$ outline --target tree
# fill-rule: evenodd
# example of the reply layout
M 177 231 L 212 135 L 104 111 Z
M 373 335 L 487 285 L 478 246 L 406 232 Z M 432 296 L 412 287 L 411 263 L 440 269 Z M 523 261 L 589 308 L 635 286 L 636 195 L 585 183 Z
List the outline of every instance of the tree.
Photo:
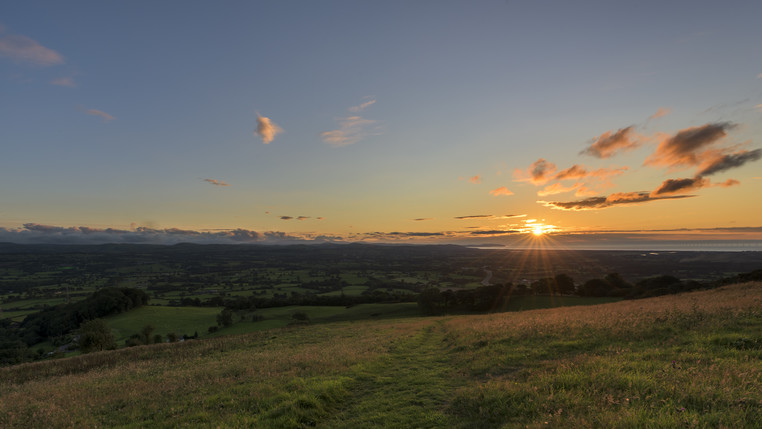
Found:
M 221 313 L 217 315 L 217 322 L 218 326 L 225 327 L 230 327 L 233 323 L 233 311 L 227 308 L 226 308 L 221 311 Z
M 555 276 L 555 282 L 557 289 L 560 294 L 573 294 L 575 290 L 574 280 L 569 276 L 565 274 L 559 274 Z
M 94 351 L 111 350 L 117 347 L 113 333 L 104 320 L 100 319 L 96 319 L 83 323 L 80 328 L 80 335 L 79 344 L 80 348 L 83 353 L 89 353 Z
M 418 305 L 421 310 L 426 313 L 430 314 L 434 314 L 440 311 L 442 307 L 444 300 L 438 288 L 428 288 L 420 293 L 417 300 Z
M 143 341 L 144 344 L 151 344 L 152 336 L 152 334 L 155 328 L 153 325 L 148 324 L 141 330 L 141 334 Z

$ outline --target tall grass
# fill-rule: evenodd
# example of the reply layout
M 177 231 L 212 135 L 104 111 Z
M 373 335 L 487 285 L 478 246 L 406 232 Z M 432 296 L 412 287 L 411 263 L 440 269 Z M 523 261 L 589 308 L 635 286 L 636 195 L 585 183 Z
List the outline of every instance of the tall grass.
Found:
M 440 427 L 485 428 L 512 427 L 760 427 L 762 407 L 762 284 L 755 283 L 687 294 L 599 305 L 484 315 L 345 322 L 305 326 L 181 343 L 152 345 L 0 369 L 0 427 L 208 427 Z

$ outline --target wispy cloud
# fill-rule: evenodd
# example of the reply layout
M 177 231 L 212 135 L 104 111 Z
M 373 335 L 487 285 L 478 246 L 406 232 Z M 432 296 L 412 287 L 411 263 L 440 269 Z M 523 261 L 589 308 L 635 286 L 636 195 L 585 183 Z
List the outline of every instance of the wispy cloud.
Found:
M 98 116 L 104 119 L 104 122 L 108 122 L 115 119 L 113 116 L 103 111 L 96 109 L 88 109 L 84 112 L 90 115 L 97 116 Z
M 291 216 L 280 216 L 280 219 L 283 220 L 290 220 L 295 219 Z
M 709 187 L 727 187 L 740 185 L 740 181 L 733 179 L 728 179 L 724 182 L 718 183 L 712 183 L 709 179 L 699 176 L 693 178 L 669 179 L 665 181 L 655 190 L 651 192 L 651 197 L 656 197 L 666 195 L 674 195 L 692 191 L 702 188 Z
M 364 118 L 358 115 L 334 118 L 340 127 L 334 130 L 322 132 L 320 135 L 324 142 L 329 144 L 335 147 L 339 147 L 354 144 L 368 137 L 381 134 L 381 129 L 377 126 L 378 122 L 374 120 Z M 376 99 L 370 99 L 358 105 L 351 107 L 347 110 L 353 113 L 357 113 L 374 104 Z
M 662 107 L 660 107 L 654 114 L 649 117 L 649 119 L 655 119 L 666 116 L 671 113 L 671 109 Z
M 306 220 L 311 218 L 308 216 L 298 216 L 296 219 L 300 221 Z
M 500 215 L 483 214 L 479 215 L 474 215 L 460 216 L 454 217 L 454 219 L 461 220 L 483 219 L 487 220 L 504 219 L 524 217 L 527 215 L 523 214 L 514 214 Z
M 593 139 L 593 143 L 588 147 L 579 153 L 605 159 L 611 157 L 617 153 L 617 152 L 631 150 L 637 147 L 642 143 L 638 137 L 634 132 L 634 125 L 619 129 L 615 132 L 608 131 Z
M 363 111 L 366 108 L 376 103 L 376 99 L 368 99 L 370 100 L 364 102 L 359 105 L 350 107 L 348 110 L 351 112 L 356 113 Z
M 480 236 L 484 235 L 491 236 L 509 235 L 521 233 L 521 230 L 516 230 L 510 229 L 512 230 L 488 230 L 468 231 L 467 233 L 471 235 L 475 235 Z
M 335 119 L 339 125 L 338 129 L 321 133 L 323 141 L 335 147 L 339 147 L 354 144 L 370 136 L 380 134 L 379 130 L 373 127 L 378 121 L 363 118 L 359 116 L 350 116 Z
M 530 165 L 530 167 L 526 170 L 520 170 L 518 169 L 514 171 L 514 178 L 519 181 L 528 181 L 534 184 L 542 184 L 546 183 L 552 179 L 556 170 L 556 165 L 542 158 L 541 158 Z
M 475 184 L 480 184 L 482 180 L 482 178 L 480 175 L 476 175 L 469 178 L 468 179 L 469 182 Z
M 672 195 L 691 191 L 705 187 L 711 182 L 707 179 L 698 176 L 694 178 L 670 179 L 663 182 L 658 188 L 651 192 L 650 197 L 656 197 L 666 195 Z
M 72 77 L 61 77 L 50 81 L 50 85 L 51 84 L 59 86 L 72 87 L 76 87 L 76 85 L 74 82 Z
M 16 63 L 40 66 L 51 66 L 64 63 L 64 59 L 62 55 L 55 51 L 42 45 L 35 40 L 23 35 L 15 34 L 0 35 L 0 57 L 5 57 Z
M 570 186 L 566 186 L 561 183 L 554 183 L 549 185 L 548 185 L 543 189 L 537 192 L 537 196 L 545 196 L 552 195 L 574 191 L 578 189 L 582 186 L 581 183 L 576 183 Z
M 503 186 L 490 191 L 489 193 L 494 196 L 508 196 L 513 195 L 513 192 L 509 191 L 507 187 Z
M 698 165 L 702 160 L 702 150 L 718 142 L 727 135 L 727 131 L 736 127 L 732 122 L 708 123 L 702 126 L 688 128 L 678 131 L 675 135 L 664 138 L 659 145 L 654 153 L 647 158 L 644 165 L 675 167 Z
M 678 131 L 675 135 L 666 137 L 661 142 L 653 154 L 646 159 L 644 165 L 663 166 L 673 169 L 684 167 L 697 167 L 696 176 L 692 179 L 674 179 L 680 182 L 665 182 L 666 189 L 682 184 L 689 187 L 689 181 L 694 181 L 693 187 L 707 187 L 710 182 L 702 180 L 704 176 L 708 176 L 727 171 L 758 160 L 762 157 L 762 149 L 747 150 L 739 149 L 737 145 L 733 147 L 722 147 L 719 143 L 727 136 L 727 132 L 738 125 L 728 122 L 706 124 L 702 126 L 689 128 Z
M 415 221 L 425 221 L 432 220 L 435 218 L 416 218 L 411 220 Z
M 742 150 L 735 153 L 720 153 L 710 154 L 700 165 L 698 175 L 710 175 L 731 169 L 740 167 L 749 162 L 756 161 L 762 158 L 762 149 L 757 149 L 750 151 Z
M 257 113 L 257 126 L 255 131 L 255 135 L 258 135 L 262 140 L 264 144 L 268 144 L 273 141 L 276 135 L 283 132 L 283 129 L 273 122 L 272 122 L 270 118 L 262 116 Z
M 596 210 L 624 204 L 639 204 L 654 201 L 668 199 L 676 199 L 692 197 L 694 195 L 680 195 L 652 197 L 649 192 L 630 192 L 626 193 L 615 193 L 608 196 L 594 197 L 587 198 L 582 200 L 566 202 L 555 202 L 537 201 L 544 205 L 555 209 L 576 211 L 585 210 Z
M 223 187 L 230 186 L 230 185 L 223 181 L 214 179 L 206 178 L 205 177 L 204 181 L 216 186 L 225 186 Z
M 558 180 L 579 179 L 585 177 L 588 173 L 584 166 L 581 166 L 576 164 L 568 168 L 561 171 L 553 177 L 554 180 Z
M 613 186 L 610 179 L 624 173 L 629 169 L 627 167 L 611 168 L 601 168 L 594 170 L 588 170 L 585 166 L 576 164 L 558 172 L 556 165 L 546 160 L 541 158 L 530 166 L 527 170 L 516 170 L 514 177 L 520 181 L 528 181 L 536 185 L 541 185 L 556 181 L 558 182 L 571 180 L 575 180 L 577 183 L 570 185 L 555 183 L 548 184 L 544 189 L 538 192 L 539 196 L 551 195 L 566 192 L 575 191 L 578 196 L 594 194 L 596 190 L 601 190 Z

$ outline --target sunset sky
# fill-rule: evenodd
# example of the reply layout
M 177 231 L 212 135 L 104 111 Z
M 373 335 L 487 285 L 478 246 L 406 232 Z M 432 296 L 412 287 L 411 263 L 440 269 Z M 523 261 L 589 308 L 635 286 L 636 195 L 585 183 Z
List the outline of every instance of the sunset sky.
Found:
M 761 240 L 762 226 L 762 1 L 591 2 L 496 1 L 245 1 L 3 2 L 0 12 L 0 242 L 292 243 L 300 240 L 437 243 L 489 243 L 513 245 L 529 240 L 534 230 L 566 246 L 665 240 Z

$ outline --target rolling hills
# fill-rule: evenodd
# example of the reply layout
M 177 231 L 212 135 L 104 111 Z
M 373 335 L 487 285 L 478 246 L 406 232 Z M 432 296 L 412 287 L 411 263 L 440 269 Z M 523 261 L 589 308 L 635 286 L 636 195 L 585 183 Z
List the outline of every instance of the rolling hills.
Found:
M 341 322 L 299 326 L 179 343 L 152 345 L 0 368 L 0 427 L 274 427 L 278 428 L 445 427 L 478 428 L 525 427 L 758 427 L 762 414 L 762 282 L 726 286 L 711 290 L 597 305 L 481 315 L 429 317 Z

